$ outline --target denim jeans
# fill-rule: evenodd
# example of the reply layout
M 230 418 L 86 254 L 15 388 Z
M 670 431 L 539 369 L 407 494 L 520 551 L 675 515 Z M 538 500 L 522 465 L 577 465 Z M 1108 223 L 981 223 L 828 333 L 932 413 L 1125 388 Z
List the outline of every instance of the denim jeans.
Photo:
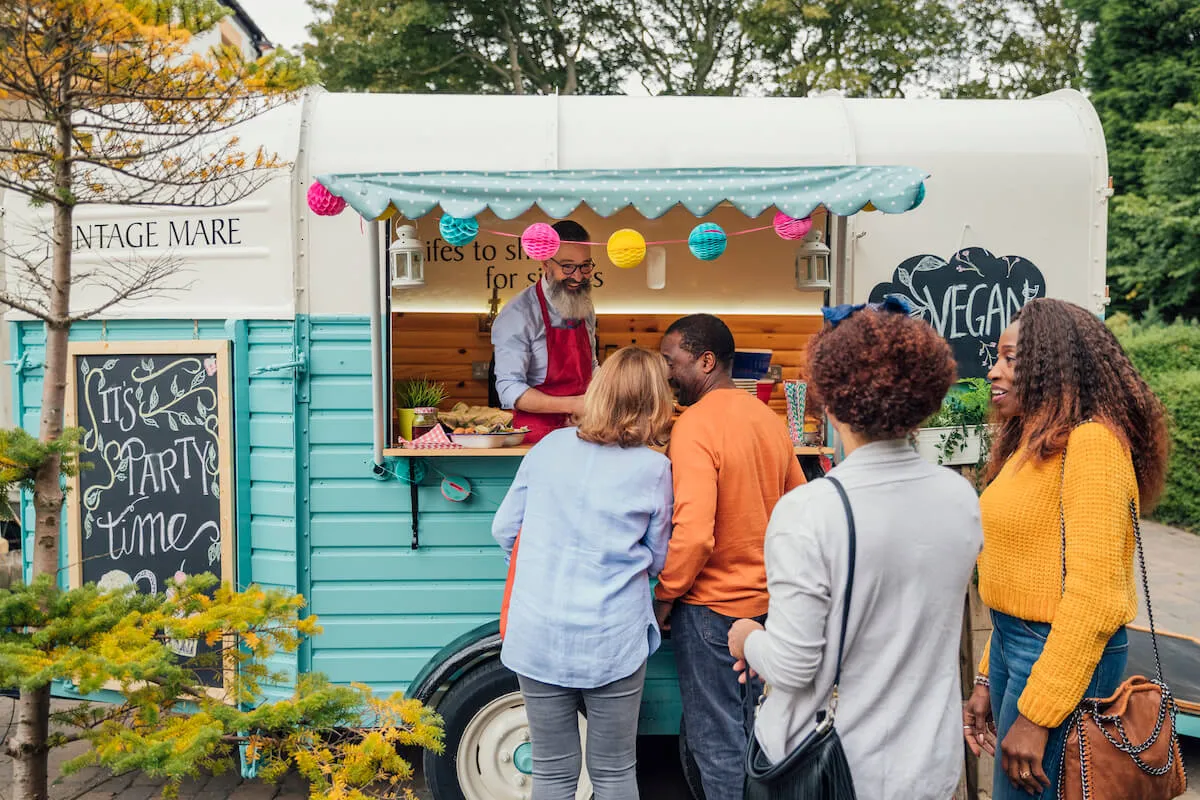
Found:
M 587 768 L 593 787 L 595 800 L 639 800 L 636 772 L 636 747 L 638 723 L 646 669 L 644 664 L 630 676 L 595 689 L 573 689 L 546 684 L 518 675 L 530 728 L 534 779 L 532 800 L 575 800 L 582 761 L 578 719 L 581 704 L 587 715 Z
M 742 797 L 744 786 L 744 758 L 754 723 L 754 710 L 762 691 L 761 681 L 752 678 L 747 685 L 740 684 L 728 648 L 728 632 L 736 618 L 722 616 L 706 607 L 676 602 L 670 618 L 670 634 L 678 672 L 687 745 L 699 769 L 705 796 L 710 800 L 729 800 Z
M 1001 768 L 1000 744 L 1019 715 L 1018 703 L 1034 664 L 1042 653 L 1051 625 L 1044 623 L 1030 622 L 992 611 L 993 631 L 991 641 L 989 675 L 993 716 L 997 730 L 997 748 L 992 800 L 1029 800 L 1030 795 L 1013 785 Z M 1108 697 L 1116 690 L 1123 678 L 1128 650 L 1127 631 L 1121 627 L 1109 641 L 1085 693 L 1085 697 Z M 1050 732 L 1041 766 L 1051 783 L 1038 797 L 1049 800 L 1056 797 L 1058 778 L 1067 731 L 1065 723 Z

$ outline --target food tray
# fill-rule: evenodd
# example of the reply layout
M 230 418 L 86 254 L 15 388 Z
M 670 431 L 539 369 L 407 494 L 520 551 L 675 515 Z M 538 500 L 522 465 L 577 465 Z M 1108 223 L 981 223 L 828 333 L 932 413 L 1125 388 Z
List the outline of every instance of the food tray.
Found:
M 520 445 L 529 431 L 523 430 L 514 432 L 492 433 L 451 434 L 452 442 L 468 449 L 493 449 L 505 447 L 514 447 Z

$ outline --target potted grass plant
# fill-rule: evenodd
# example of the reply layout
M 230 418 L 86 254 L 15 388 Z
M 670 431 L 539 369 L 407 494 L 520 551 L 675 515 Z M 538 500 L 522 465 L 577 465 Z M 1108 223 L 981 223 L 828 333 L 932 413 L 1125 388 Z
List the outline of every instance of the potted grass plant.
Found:
M 401 437 L 406 440 L 412 440 L 414 432 L 414 422 L 425 419 L 432 420 L 432 425 L 437 423 L 437 407 L 448 397 L 444 384 L 423 377 L 397 380 L 394 389 L 395 406 L 398 412 Z
M 916 449 L 924 458 L 934 463 L 947 466 L 983 465 L 987 459 L 991 440 L 988 416 L 990 405 L 990 383 L 982 378 L 973 378 L 958 382 L 944 400 L 940 409 L 922 424 L 916 433 Z

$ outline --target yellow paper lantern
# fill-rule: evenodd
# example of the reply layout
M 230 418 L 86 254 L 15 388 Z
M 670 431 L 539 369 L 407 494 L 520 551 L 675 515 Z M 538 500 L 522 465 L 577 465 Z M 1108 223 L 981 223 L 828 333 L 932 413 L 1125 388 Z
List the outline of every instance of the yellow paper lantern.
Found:
M 646 254 L 646 243 L 644 237 L 636 231 L 631 229 L 620 229 L 612 234 L 607 243 L 607 254 L 615 266 L 625 269 L 636 267 L 642 262 Z

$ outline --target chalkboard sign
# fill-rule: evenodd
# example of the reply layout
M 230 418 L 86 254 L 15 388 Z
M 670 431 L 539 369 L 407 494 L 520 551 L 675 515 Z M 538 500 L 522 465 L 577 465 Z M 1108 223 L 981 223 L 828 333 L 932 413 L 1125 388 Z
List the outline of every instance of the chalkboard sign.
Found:
M 221 341 L 71 344 L 69 351 L 67 425 L 83 428 L 81 461 L 91 465 L 81 470 L 69 499 L 70 569 L 72 586 L 95 582 L 106 588 L 132 584 L 145 593 L 165 592 L 178 573 L 193 575 L 209 572 L 230 583 L 234 579 L 228 342 Z M 194 664 L 198 678 L 211 688 L 224 686 L 224 667 L 211 655 Z M 183 662 L 214 650 L 201 641 L 171 641 L 170 647 Z
M 996 256 L 983 248 L 971 247 L 956 251 L 949 260 L 933 255 L 918 255 L 904 261 L 895 271 L 891 282 L 878 284 L 869 295 L 870 302 L 878 302 L 890 295 L 903 297 L 914 307 L 914 313 L 930 323 L 952 346 L 961 378 L 984 377 L 995 362 L 998 338 L 1019 310 L 1029 301 L 1046 295 L 1045 279 L 1039 269 L 1027 259 L 1015 255 Z

